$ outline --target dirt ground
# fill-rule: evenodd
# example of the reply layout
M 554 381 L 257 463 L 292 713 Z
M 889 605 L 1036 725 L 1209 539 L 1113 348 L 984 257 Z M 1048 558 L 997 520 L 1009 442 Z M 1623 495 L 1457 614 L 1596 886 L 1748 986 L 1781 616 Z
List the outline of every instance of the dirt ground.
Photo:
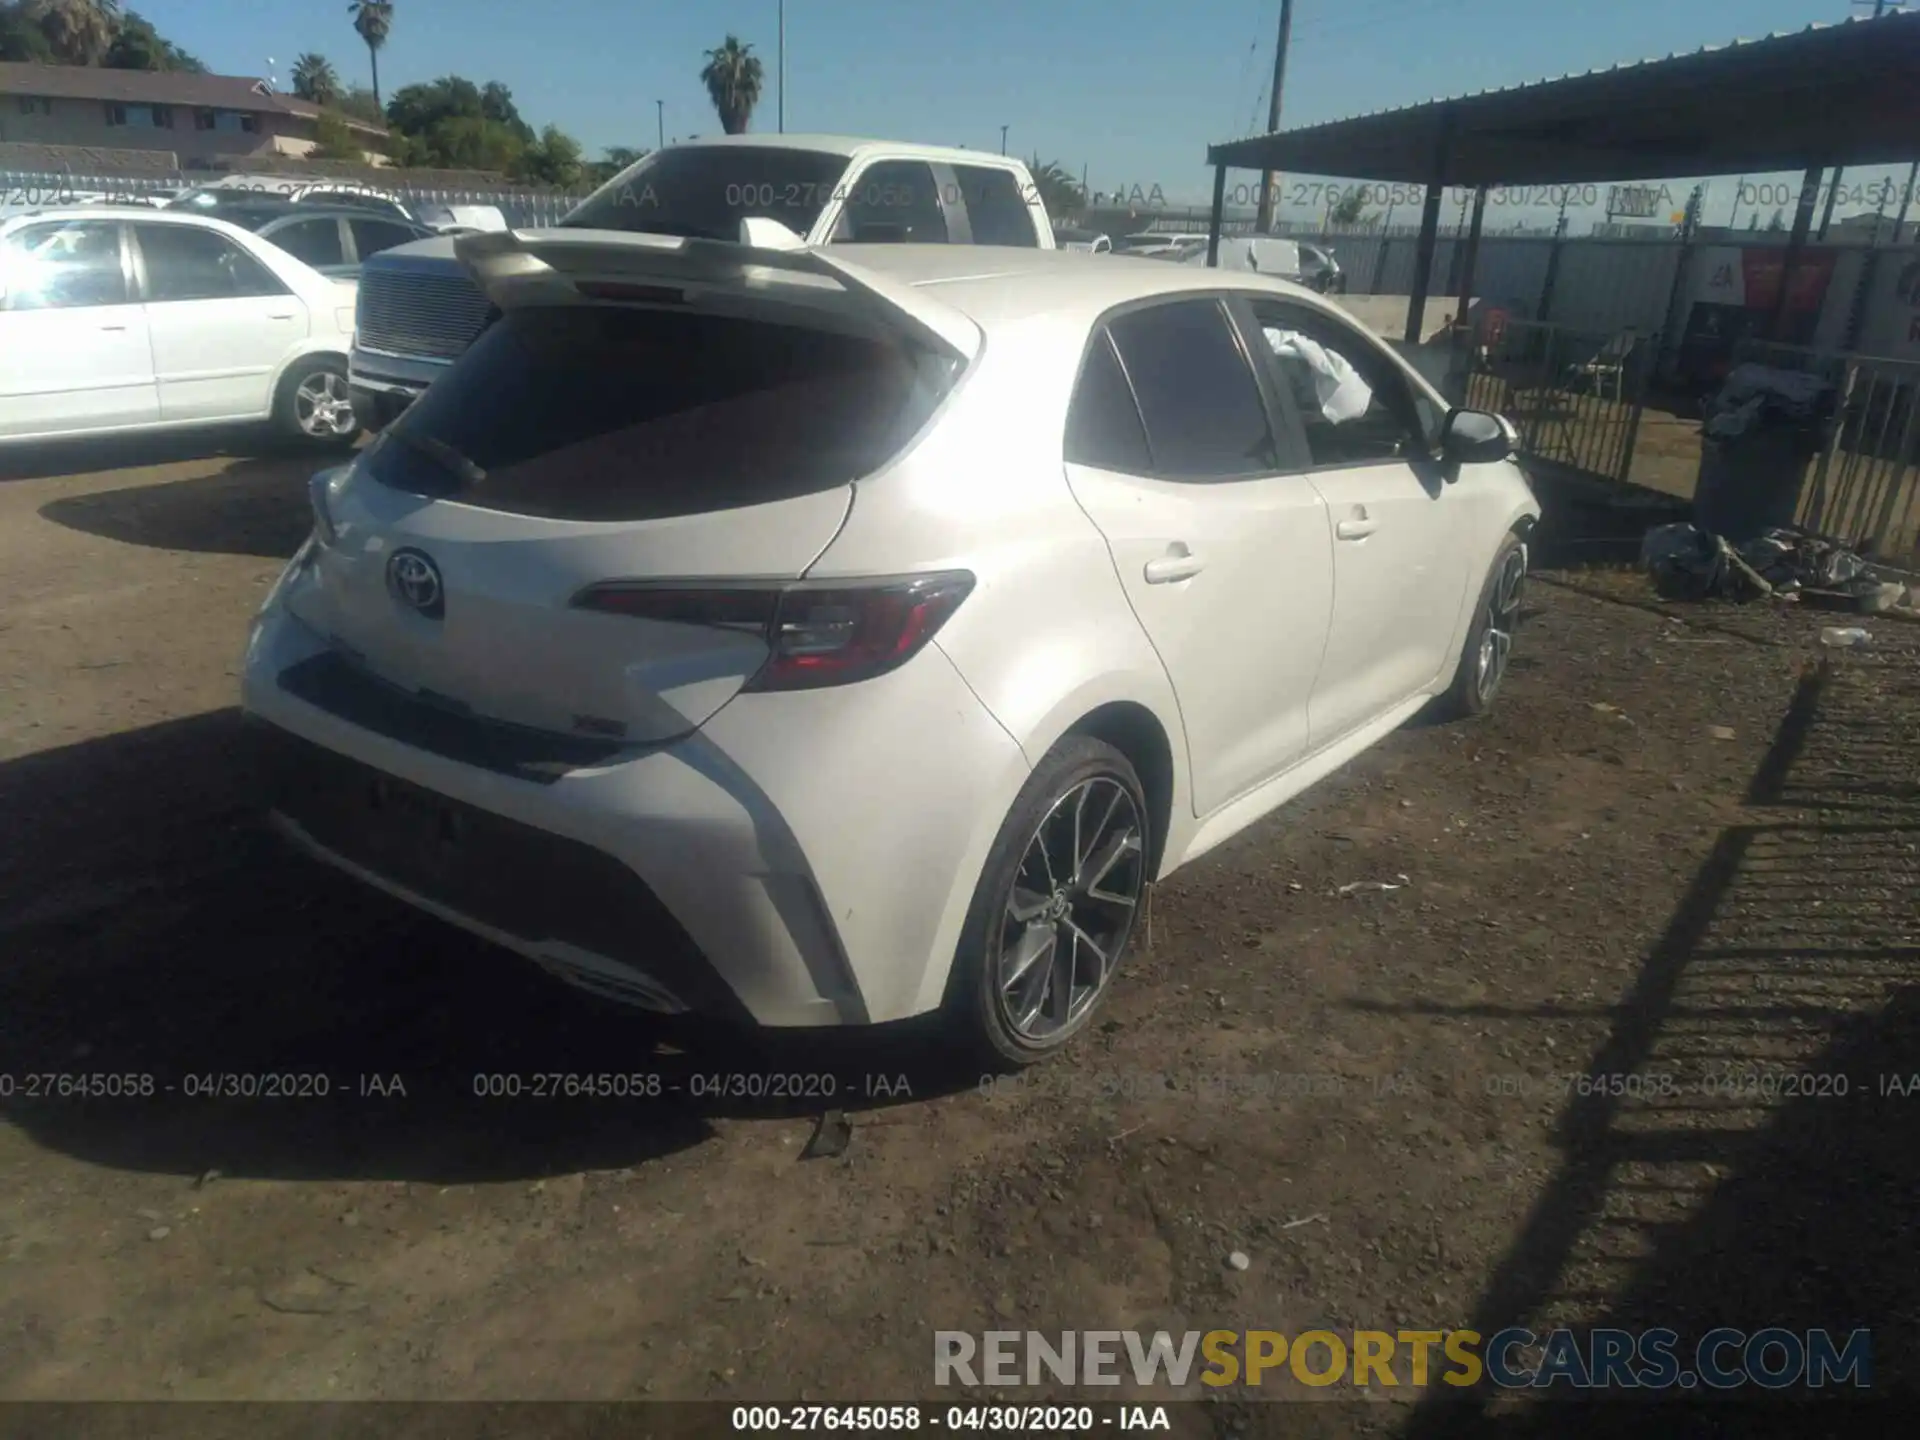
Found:
M 1920 1071 L 1920 627 L 1875 620 L 1872 645 L 1815 665 L 1817 615 L 1654 604 L 1635 575 L 1595 569 L 1540 577 L 1507 693 L 1484 722 L 1411 728 L 1158 890 L 1149 948 L 1134 954 L 1098 1030 L 1061 1063 L 994 1094 L 930 1054 L 917 1030 L 809 1054 L 666 1026 L 574 994 L 515 959 L 283 853 L 258 833 L 235 743 L 236 671 L 248 616 L 305 531 L 305 461 L 176 448 L 158 465 L 147 447 L 30 456 L 0 479 L 0 955 L 0 1179 L 0 1398 L 932 1399 L 933 1329 L 1475 1327 L 1524 1322 L 1874 1328 L 1875 1388 L 1914 1381 L 1920 1321 L 1912 1106 L 1879 1078 Z M 475 1096 L 476 1074 L 818 1070 L 831 1064 L 853 1128 L 844 1154 L 803 1160 L 818 1115 L 754 1099 L 505 1100 Z M 1456 1402 L 1286 1407 L 1293 1433 L 1408 1433 L 1481 1415 Z M 326 1099 L 190 1098 L 191 1077 L 251 1072 L 327 1077 Z M 80 1100 L 27 1092 L 42 1074 L 153 1076 L 153 1096 Z M 1752 1075 L 1840 1075 L 1801 1099 Z

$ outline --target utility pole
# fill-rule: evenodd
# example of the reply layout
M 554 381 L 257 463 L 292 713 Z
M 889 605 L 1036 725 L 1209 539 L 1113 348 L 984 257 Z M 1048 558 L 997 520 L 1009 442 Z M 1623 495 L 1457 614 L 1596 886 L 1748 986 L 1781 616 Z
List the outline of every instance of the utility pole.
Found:
M 1836 167 L 1832 173 L 1830 188 L 1820 223 L 1817 238 L 1824 241 L 1827 236 L 1845 167 Z M 1861 8 L 1870 2 L 1873 7 L 1871 19 L 1880 19 L 1890 7 L 1890 0 L 1850 0 L 1853 8 Z M 1893 8 L 1904 8 L 1904 0 L 1894 0 Z M 1916 162 L 1915 171 L 1920 174 L 1920 162 Z M 1899 239 L 1896 232 L 1895 243 Z M 1876 236 L 1878 227 L 1876 222 Z M 1902 213 L 1904 219 L 1904 206 Z
M 785 48 L 784 43 L 784 0 L 779 0 L 778 13 L 777 74 L 778 87 L 777 108 L 777 121 L 778 133 L 784 133 Z
M 1272 82 L 1268 108 L 1267 131 L 1270 136 L 1280 128 L 1284 79 L 1289 47 L 1293 8 L 1293 0 L 1282 0 Z M 1275 172 L 1263 171 L 1255 224 L 1256 234 L 1270 231 L 1274 217 Z
M 1009 129 L 1008 125 L 1003 124 L 1000 128 L 1002 136 L 1000 153 L 1004 156 L 1007 154 L 1007 138 Z
M 657 114 L 657 136 L 659 148 L 665 148 L 664 123 L 664 100 L 656 100 Z

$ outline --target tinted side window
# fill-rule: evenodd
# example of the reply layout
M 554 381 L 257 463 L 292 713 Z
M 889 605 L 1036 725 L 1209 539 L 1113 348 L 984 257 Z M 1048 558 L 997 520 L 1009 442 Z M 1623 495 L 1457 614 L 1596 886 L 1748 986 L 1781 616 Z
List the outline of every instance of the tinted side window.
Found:
M 148 300 L 152 303 L 261 296 L 287 293 L 287 288 L 267 268 L 222 235 L 184 225 L 140 225 L 135 227 L 145 264 Z
M 1271 473 L 1279 468 L 1276 444 L 1256 377 L 1222 306 L 1213 299 L 1174 302 L 1132 312 L 1112 321 L 1111 333 L 1140 403 L 1157 474 L 1173 478 L 1220 479 Z
M 262 237 L 311 266 L 337 266 L 345 263 L 338 223 L 332 216 L 283 226 Z
M 923 162 L 880 162 L 864 170 L 850 182 L 835 239 L 843 242 L 941 244 L 950 242 L 939 191 L 930 166 Z
M 356 219 L 349 221 L 358 255 L 363 259 L 369 255 L 423 238 L 419 232 L 406 226 L 386 221 Z
M 28 226 L 13 233 L 0 251 L 0 275 L 4 276 L 6 293 L 0 308 L 18 311 L 126 304 L 129 298 L 122 266 L 119 227 L 111 222 L 85 221 Z
M 1428 448 L 1425 419 L 1415 408 L 1413 393 L 1395 367 L 1369 343 L 1336 322 L 1286 302 L 1252 299 L 1249 305 L 1273 355 L 1273 364 L 1298 413 L 1313 466 L 1340 467 L 1418 457 Z
M 1143 475 L 1153 474 L 1153 463 L 1146 433 L 1130 384 L 1106 333 L 1102 330 L 1091 345 L 1068 413 L 1065 449 L 1066 461 L 1106 470 Z
M 1019 184 L 1010 172 L 975 166 L 952 166 L 968 213 L 974 244 L 1037 248 L 1039 243 L 1035 219 Z

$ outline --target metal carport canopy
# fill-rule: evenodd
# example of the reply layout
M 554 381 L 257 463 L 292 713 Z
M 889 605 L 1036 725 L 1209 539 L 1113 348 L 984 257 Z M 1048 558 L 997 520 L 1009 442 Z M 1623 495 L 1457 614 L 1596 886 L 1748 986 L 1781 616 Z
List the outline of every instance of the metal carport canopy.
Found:
M 1812 166 L 1905 163 L 1920 150 L 1920 13 L 1893 13 L 1877 19 L 1859 19 L 1586 73 L 1209 146 L 1209 166 L 1445 186 L 1513 186 L 1769 173 Z

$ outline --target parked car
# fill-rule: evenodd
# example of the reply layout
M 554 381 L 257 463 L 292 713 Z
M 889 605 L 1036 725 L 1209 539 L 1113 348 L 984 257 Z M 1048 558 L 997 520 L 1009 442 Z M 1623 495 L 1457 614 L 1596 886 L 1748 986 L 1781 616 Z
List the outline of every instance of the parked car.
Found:
M 1331 249 L 1311 242 L 1301 241 L 1297 245 L 1302 283 L 1322 294 L 1345 293 L 1346 278 Z
M 1148 232 L 1126 237 L 1117 248 L 1117 253 L 1144 258 L 1160 259 L 1181 262 L 1197 254 L 1204 257 L 1208 238 L 1204 235 L 1157 233 Z
M 777 1027 L 864 1025 L 936 1011 L 995 1062 L 1016 1066 L 1051 1054 L 1087 1026 L 1126 955 L 1146 888 L 1241 831 L 1439 698 L 1462 715 L 1489 707 L 1508 668 L 1537 504 L 1513 458 L 1514 430 L 1493 414 L 1455 409 L 1329 302 L 1266 277 L 1020 249 L 842 245 L 793 249 L 600 231 L 465 236 L 456 250 L 500 319 L 353 464 L 315 477 L 313 535 L 272 588 L 247 643 L 243 702 L 266 756 L 275 826 L 310 853 L 606 996 Z
M 435 232 L 424 225 L 357 208 L 324 206 L 273 199 L 222 206 L 215 212 L 220 219 L 249 230 L 334 279 L 357 277 L 365 260 L 373 254 L 432 236 Z
M 561 222 L 565 229 L 596 229 L 737 240 L 746 219 L 774 223 L 810 244 L 914 242 L 1056 248 L 1050 221 L 1028 169 L 1016 159 L 974 151 L 834 137 L 741 135 L 714 137 L 655 150 L 599 188 Z M 364 269 L 351 374 L 363 424 L 377 429 L 409 404 L 466 349 L 486 321 L 489 306 L 455 258 L 451 237 L 387 251 Z
M 0 444 L 66 436 L 268 420 L 287 436 L 319 446 L 349 445 L 357 435 L 347 389 L 346 363 L 353 318 L 353 286 L 327 277 L 243 228 L 188 211 L 103 208 L 47 211 L 0 222 Z
M 1110 237 L 1105 234 L 1077 228 L 1055 227 L 1056 248 L 1095 254 L 1111 253 L 1113 247 Z
M 507 218 L 498 207 L 490 205 L 433 203 L 413 206 L 415 220 L 439 234 L 454 234 L 509 229 Z
M 230 206 L 255 203 L 263 199 L 280 199 L 291 203 L 344 206 L 374 211 L 412 223 L 415 217 L 394 193 L 354 182 L 331 180 L 306 180 L 269 176 L 227 175 L 216 181 L 186 189 L 167 202 L 170 208 L 184 208 L 213 213 Z

